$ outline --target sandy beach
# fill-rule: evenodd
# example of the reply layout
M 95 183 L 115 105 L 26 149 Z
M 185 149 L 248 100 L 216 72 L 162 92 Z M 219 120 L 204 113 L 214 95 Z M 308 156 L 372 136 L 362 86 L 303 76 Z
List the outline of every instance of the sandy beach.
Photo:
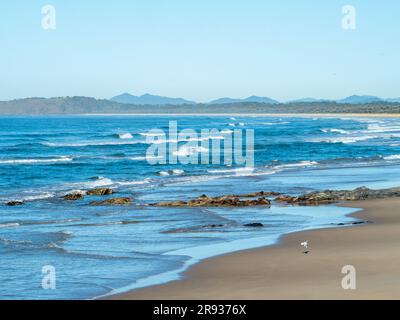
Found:
M 233 253 L 205 260 L 187 270 L 182 276 L 182 280 L 174 281 L 166 284 L 136 290 L 125 294 L 109 297 L 111 299 L 281 299 L 400 299 L 400 252 L 398 246 L 400 242 L 400 217 L 399 213 L 400 199 L 390 199 L 350 202 L 344 205 L 348 207 L 364 208 L 354 216 L 370 223 L 348 227 L 315 230 L 295 233 L 284 236 L 278 244 L 273 246 Z M 356 290 L 343 290 L 341 283 L 344 276 L 341 272 L 344 265 L 353 265 L 356 270 Z M 300 242 L 308 240 L 310 245 L 308 254 L 304 254 Z

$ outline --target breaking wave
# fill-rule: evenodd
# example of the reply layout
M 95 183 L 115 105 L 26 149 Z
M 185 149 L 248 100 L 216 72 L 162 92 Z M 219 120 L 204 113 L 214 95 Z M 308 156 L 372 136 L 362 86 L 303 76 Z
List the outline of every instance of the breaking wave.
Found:
M 132 139 L 133 137 L 134 136 L 130 133 L 124 133 L 116 135 L 119 137 L 117 138 L 124 139 Z
M 320 129 L 322 132 L 327 133 L 331 133 L 346 134 L 350 134 L 350 132 L 346 130 L 333 128 L 331 129 Z
M 62 157 L 52 158 L 46 158 L 26 159 L 0 159 L 0 164 L 11 164 L 15 165 L 20 164 L 45 164 L 49 163 L 66 162 L 70 162 L 74 160 L 74 158 L 69 156 L 60 156 Z

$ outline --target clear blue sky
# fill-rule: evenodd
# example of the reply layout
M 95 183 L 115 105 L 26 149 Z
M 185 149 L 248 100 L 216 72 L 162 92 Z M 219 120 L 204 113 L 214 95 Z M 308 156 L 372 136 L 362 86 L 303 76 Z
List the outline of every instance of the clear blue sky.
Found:
M 31 0 L 26 1 L 0 1 L 0 100 L 36 96 L 44 97 L 81 95 L 106 98 L 125 92 L 136 94 L 149 93 L 205 101 L 223 96 L 244 97 L 254 94 L 284 100 L 304 97 L 337 98 L 355 94 L 367 94 L 389 97 L 400 97 L 400 0 L 347 0 L 343 1 L 299 0 L 197 0 L 117 0 L 109 1 L 81 0 L 55 0 L 41 1 Z M 41 28 L 41 7 L 47 4 L 55 6 L 57 14 L 57 30 L 47 32 Z M 357 10 L 357 28 L 353 32 L 341 29 L 342 5 L 353 4 Z

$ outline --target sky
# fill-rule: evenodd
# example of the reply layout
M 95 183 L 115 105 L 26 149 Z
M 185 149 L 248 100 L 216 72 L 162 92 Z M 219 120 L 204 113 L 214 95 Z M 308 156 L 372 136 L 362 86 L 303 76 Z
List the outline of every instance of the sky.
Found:
M 355 94 L 368 94 L 389 98 L 400 97 L 400 0 L 347 0 L 343 1 L 297 0 L 141 0 L 86 1 L 70 0 L 21 0 L 0 2 L 0 101 L 26 97 L 85 96 L 108 98 L 126 92 L 137 95 L 146 93 L 190 99 L 203 102 L 222 97 L 242 98 L 252 95 L 267 96 L 281 101 L 307 97 L 335 99 Z M 56 29 L 42 29 L 42 8 L 45 4 L 55 7 Z M 343 29 L 342 24 L 344 5 L 352 5 L 356 11 L 355 29 Z

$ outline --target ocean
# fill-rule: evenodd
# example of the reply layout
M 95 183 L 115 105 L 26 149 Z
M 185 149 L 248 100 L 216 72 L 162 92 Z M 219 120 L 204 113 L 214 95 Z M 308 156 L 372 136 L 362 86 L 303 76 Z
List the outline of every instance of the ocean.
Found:
M 316 190 L 333 189 L 350 189 L 362 186 L 373 188 L 395 187 L 400 185 L 400 118 L 335 118 L 236 116 L 88 116 L 0 117 L 0 284 L 0 299 L 88 299 L 179 278 L 180 272 L 201 259 L 233 251 L 276 243 L 283 234 L 307 229 L 331 227 L 355 220 L 347 215 L 355 210 L 336 206 L 296 207 L 274 204 L 270 207 L 216 208 L 175 208 L 151 207 L 146 204 L 161 201 L 188 199 L 205 194 L 210 195 L 241 194 L 259 191 L 272 191 L 296 195 Z M 146 161 L 147 138 L 151 129 L 168 130 L 170 120 L 177 121 L 179 129 L 192 129 L 197 131 L 214 128 L 226 132 L 235 128 L 254 130 L 254 168 L 208 164 L 151 164 Z M 109 187 L 115 189 L 117 197 L 131 197 L 134 202 L 132 206 L 90 206 L 89 201 L 104 199 L 104 197 L 89 197 L 76 201 L 64 201 L 61 196 L 76 190 L 88 190 L 97 187 Z M 57 286 L 53 289 L 43 289 L 43 266 L 54 266 Z M 12 207 L 4 204 L 10 201 L 24 201 L 24 205 Z M 251 228 L 243 225 L 256 222 L 264 224 L 263 228 Z

